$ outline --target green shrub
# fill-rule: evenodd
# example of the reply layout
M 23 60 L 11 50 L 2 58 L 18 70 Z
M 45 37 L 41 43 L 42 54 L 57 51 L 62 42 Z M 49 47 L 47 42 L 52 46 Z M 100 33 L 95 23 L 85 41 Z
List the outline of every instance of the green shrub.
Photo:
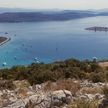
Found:
M 74 59 L 67 59 L 69 60 L 61 61 L 57 62 L 48 64 L 40 63 L 41 64 L 32 63 L 31 65 L 24 67 L 26 66 L 15 66 L 10 69 L 1 69 L 0 72 L 0 79 L 7 80 L 28 80 L 32 85 L 38 83 L 42 83 L 46 81 L 57 81 L 59 79 L 72 78 L 81 79 L 85 79 L 87 78 L 93 81 L 94 82 L 101 82 L 105 81 L 105 75 L 102 68 L 96 63 L 88 61 L 81 61 Z M 107 78 L 107 73 L 106 75 L 106 80 Z

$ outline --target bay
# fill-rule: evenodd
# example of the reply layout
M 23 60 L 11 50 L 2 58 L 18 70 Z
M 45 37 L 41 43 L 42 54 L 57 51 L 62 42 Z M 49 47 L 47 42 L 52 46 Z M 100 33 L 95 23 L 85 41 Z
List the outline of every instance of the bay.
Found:
M 92 17 L 79 19 L 67 21 L 62 21 L 42 22 L 37 22 L 9 23 L 0 23 L 0 36 L 6 36 L 11 38 L 11 41 L 8 42 L 4 45 L 0 46 L 0 67 L 2 67 L 2 65 L 5 61 L 7 63 L 7 67 L 11 67 L 15 65 L 26 65 L 30 64 L 35 61 L 33 60 L 36 58 L 41 62 L 49 63 L 58 60 L 62 60 L 70 58 L 85 59 L 91 59 L 95 56 L 99 59 L 107 59 L 108 57 L 108 32 L 98 32 L 88 31 L 84 29 L 88 27 L 97 26 L 108 27 L 108 17 L 98 16 L 100 17 Z M 3 33 L 8 32 L 8 35 Z

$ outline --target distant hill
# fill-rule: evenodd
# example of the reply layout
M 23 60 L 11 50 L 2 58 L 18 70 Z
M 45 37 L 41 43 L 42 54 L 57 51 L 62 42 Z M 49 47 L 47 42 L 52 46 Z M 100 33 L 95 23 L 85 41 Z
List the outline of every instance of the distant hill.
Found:
M 48 11 L 45 11 L 41 12 L 15 12 L 1 13 L 0 16 L 0 22 L 27 22 L 42 21 L 58 21 L 67 20 L 79 18 L 88 17 L 94 16 L 94 14 L 90 12 L 74 11 L 60 11 L 54 12 Z
M 102 11 L 103 12 L 95 11 L 89 11 L 73 10 L 63 10 L 65 11 L 57 10 L 32 10 L 16 9 L 12 10 L 14 9 L 6 10 L 8 9 L 1 9 L 0 7 L 0 22 L 32 22 L 47 21 L 58 21 L 69 20 L 74 19 L 87 17 L 100 16 L 107 16 L 108 14 L 108 12 L 104 11 L 106 12 Z M 7 11 L 9 12 L 6 12 Z

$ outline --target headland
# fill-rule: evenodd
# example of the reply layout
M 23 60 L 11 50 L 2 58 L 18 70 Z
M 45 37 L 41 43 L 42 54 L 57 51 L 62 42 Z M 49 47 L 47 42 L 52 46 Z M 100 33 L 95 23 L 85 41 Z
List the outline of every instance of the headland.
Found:
M 0 36 L 0 46 L 6 43 L 12 39 L 8 37 L 6 37 Z

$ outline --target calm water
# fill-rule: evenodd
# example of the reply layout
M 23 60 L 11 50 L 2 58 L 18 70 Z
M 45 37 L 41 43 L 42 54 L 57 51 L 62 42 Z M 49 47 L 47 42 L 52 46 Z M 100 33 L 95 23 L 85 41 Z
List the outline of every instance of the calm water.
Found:
M 84 30 L 84 28 L 94 26 L 108 26 L 108 17 L 94 17 L 92 18 L 88 18 L 73 20 L 69 21 L 55 22 L 48 22 L 28 23 L 0 23 L 0 35 L 5 37 L 4 32 L 8 32 L 9 33 L 7 36 L 11 37 L 11 41 L 0 47 L 0 67 L 2 67 L 2 62 L 7 62 L 7 66 L 11 67 L 9 66 L 24 64 L 29 64 L 33 62 L 35 57 L 37 57 L 39 61 L 48 63 L 57 60 L 69 58 L 73 57 L 81 59 L 86 59 L 86 58 L 90 59 L 95 56 L 100 59 L 107 58 L 108 58 L 108 32 L 92 32 Z M 13 35 L 17 34 L 16 35 L 16 36 Z

